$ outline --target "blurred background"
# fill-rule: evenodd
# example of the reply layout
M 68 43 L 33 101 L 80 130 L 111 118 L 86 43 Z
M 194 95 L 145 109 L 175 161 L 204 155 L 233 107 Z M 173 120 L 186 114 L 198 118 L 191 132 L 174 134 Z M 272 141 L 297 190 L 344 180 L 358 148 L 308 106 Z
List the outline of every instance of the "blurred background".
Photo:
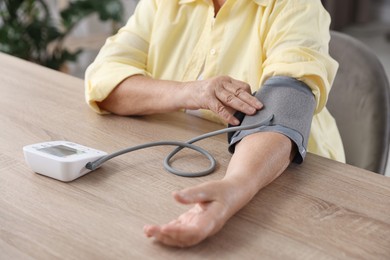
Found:
M 390 76 L 390 0 L 322 0 L 323 4 L 330 14 L 332 18 L 332 22 L 331 29 L 344 32 L 362 41 L 375 52 L 383 64 L 388 76 Z
M 82 78 L 87 66 L 94 58 L 107 37 L 111 35 L 124 24 L 133 12 L 138 0 L 107 0 L 103 1 L 89 0 L 0 0 L 0 51 L 9 53 L 71 74 L 78 77 Z M 376 52 L 390 76 L 390 0 L 322 0 L 323 4 L 332 16 L 331 29 L 344 32 L 364 42 Z M 48 57 L 54 52 L 57 52 L 52 57 Z
M 0 0 L 0 51 L 8 53 L 78 77 L 83 79 L 86 67 L 93 61 L 106 38 L 114 33 L 124 24 L 133 12 L 138 1 L 133 0 Z M 324 6 L 332 17 L 331 29 L 343 32 L 352 36 L 366 44 L 378 56 L 390 79 L 390 0 L 321 0 Z M 386 174 L 390 177 L 390 166 Z

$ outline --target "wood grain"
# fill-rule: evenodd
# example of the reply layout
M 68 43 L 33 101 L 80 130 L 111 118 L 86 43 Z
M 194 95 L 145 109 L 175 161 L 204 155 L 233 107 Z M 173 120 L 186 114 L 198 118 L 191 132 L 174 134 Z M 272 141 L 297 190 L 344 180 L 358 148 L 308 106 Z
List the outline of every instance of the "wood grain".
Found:
M 33 173 L 24 162 L 22 147 L 33 143 L 52 140 L 68 140 L 110 152 L 129 146 L 157 140 L 186 140 L 203 133 L 221 128 L 219 125 L 181 113 L 141 117 L 100 116 L 91 111 L 85 103 L 83 81 L 6 55 L 0 54 L 0 214 L 0 259 L 278 259 L 390 259 L 390 178 L 309 154 L 303 165 L 291 165 L 281 177 L 257 194 L 253 201 L 230 220 L 221 232 L 197 246 L 189 249 L 168 248 L 154 243 L 143 236 L 142 228 L 145 223 L 165 223 L 184 211 L 186 207 L 176 204 L 170 195 L 172 191 L 223 176 L 231 155 L 227 152 L 226 136 L 220 136 L 198 143 L 216 156 L 218 163 L 217 172 L 202 178 L 182 178 L 166 173 L 162 166 L 163 157 L 173 148 L 159 147 L 120 156 L 106 163 L 103 167 L 72 182 L 65 183 Z M 190 152 L 186 152 L 179 156 L 175 164 L 184 169 L 203 167 L 207 162 Z

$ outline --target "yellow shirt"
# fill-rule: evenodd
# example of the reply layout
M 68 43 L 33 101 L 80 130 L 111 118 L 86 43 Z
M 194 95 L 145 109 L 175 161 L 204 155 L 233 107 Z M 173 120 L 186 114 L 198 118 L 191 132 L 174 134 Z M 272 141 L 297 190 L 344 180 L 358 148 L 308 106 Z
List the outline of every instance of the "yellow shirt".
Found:
M 104 100 L 117 85 L 127 77 L 137 74 L 147 75 L 154 78 L 181 81 L 195 81 L 201 73 L 204 79 L 219 75 L 227 75 L 250 84 L 252 91 L 258 90 L 267 78 L 277 75 L 281 75 L 293 77 L 306 83 L 312 90 L 317 102 L 308 145 L 308 151 L 328 158 L 345 161 L 342 143 L 334 120 L 325 107 L 329 91 L 334 79 L 338 65 L 328 54 L 329 30 L 330 18 L 319 0 L 227 0 L 214 18 L 214 5 L 211 0 L 141 0 L 129 21 L 118 33 L 108 39 L 94 62 L 87 69 L 85 82 L 86 100 L 95 111 L 103 113 L 95 103 Z M 202 112 L 206 118 L 217 119 L 211 111 Z

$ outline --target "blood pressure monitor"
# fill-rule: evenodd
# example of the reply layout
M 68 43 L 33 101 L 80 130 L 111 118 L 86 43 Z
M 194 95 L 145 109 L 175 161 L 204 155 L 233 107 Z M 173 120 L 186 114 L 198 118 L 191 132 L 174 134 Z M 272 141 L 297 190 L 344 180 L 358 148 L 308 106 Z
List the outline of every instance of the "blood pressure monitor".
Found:
M 108 154 L 102 151 L 77 144 L 72 142 L 62 141 L 53 141 L 51 142 L 46 142 L 24 146 L 23 149 L 24 154 L 27 164 L 31 167 L 34 172 L 60 180 L 66 182 L 71 181 L 91 171 L 85 167 L 87 163 L 96 160 Z

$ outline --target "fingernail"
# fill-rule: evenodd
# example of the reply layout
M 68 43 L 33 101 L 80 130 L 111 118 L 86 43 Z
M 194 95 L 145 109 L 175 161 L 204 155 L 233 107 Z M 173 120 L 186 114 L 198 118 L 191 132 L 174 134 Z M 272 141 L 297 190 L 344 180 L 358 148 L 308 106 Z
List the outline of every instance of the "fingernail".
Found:
M 233 119 L 232 125 L 239 125 L 240 121 L 237 119 Z
M 197 196 L 197 199 L 202 201 L 206 200 L 207 196 L 205 192 L 198 192 L 196 198 Z
M 184 200 L 188 200 L 189 198 L 187 194 L 181 191 L 177 191 L 176 193 L 175 191 L 176 196 L 177 196 Z

